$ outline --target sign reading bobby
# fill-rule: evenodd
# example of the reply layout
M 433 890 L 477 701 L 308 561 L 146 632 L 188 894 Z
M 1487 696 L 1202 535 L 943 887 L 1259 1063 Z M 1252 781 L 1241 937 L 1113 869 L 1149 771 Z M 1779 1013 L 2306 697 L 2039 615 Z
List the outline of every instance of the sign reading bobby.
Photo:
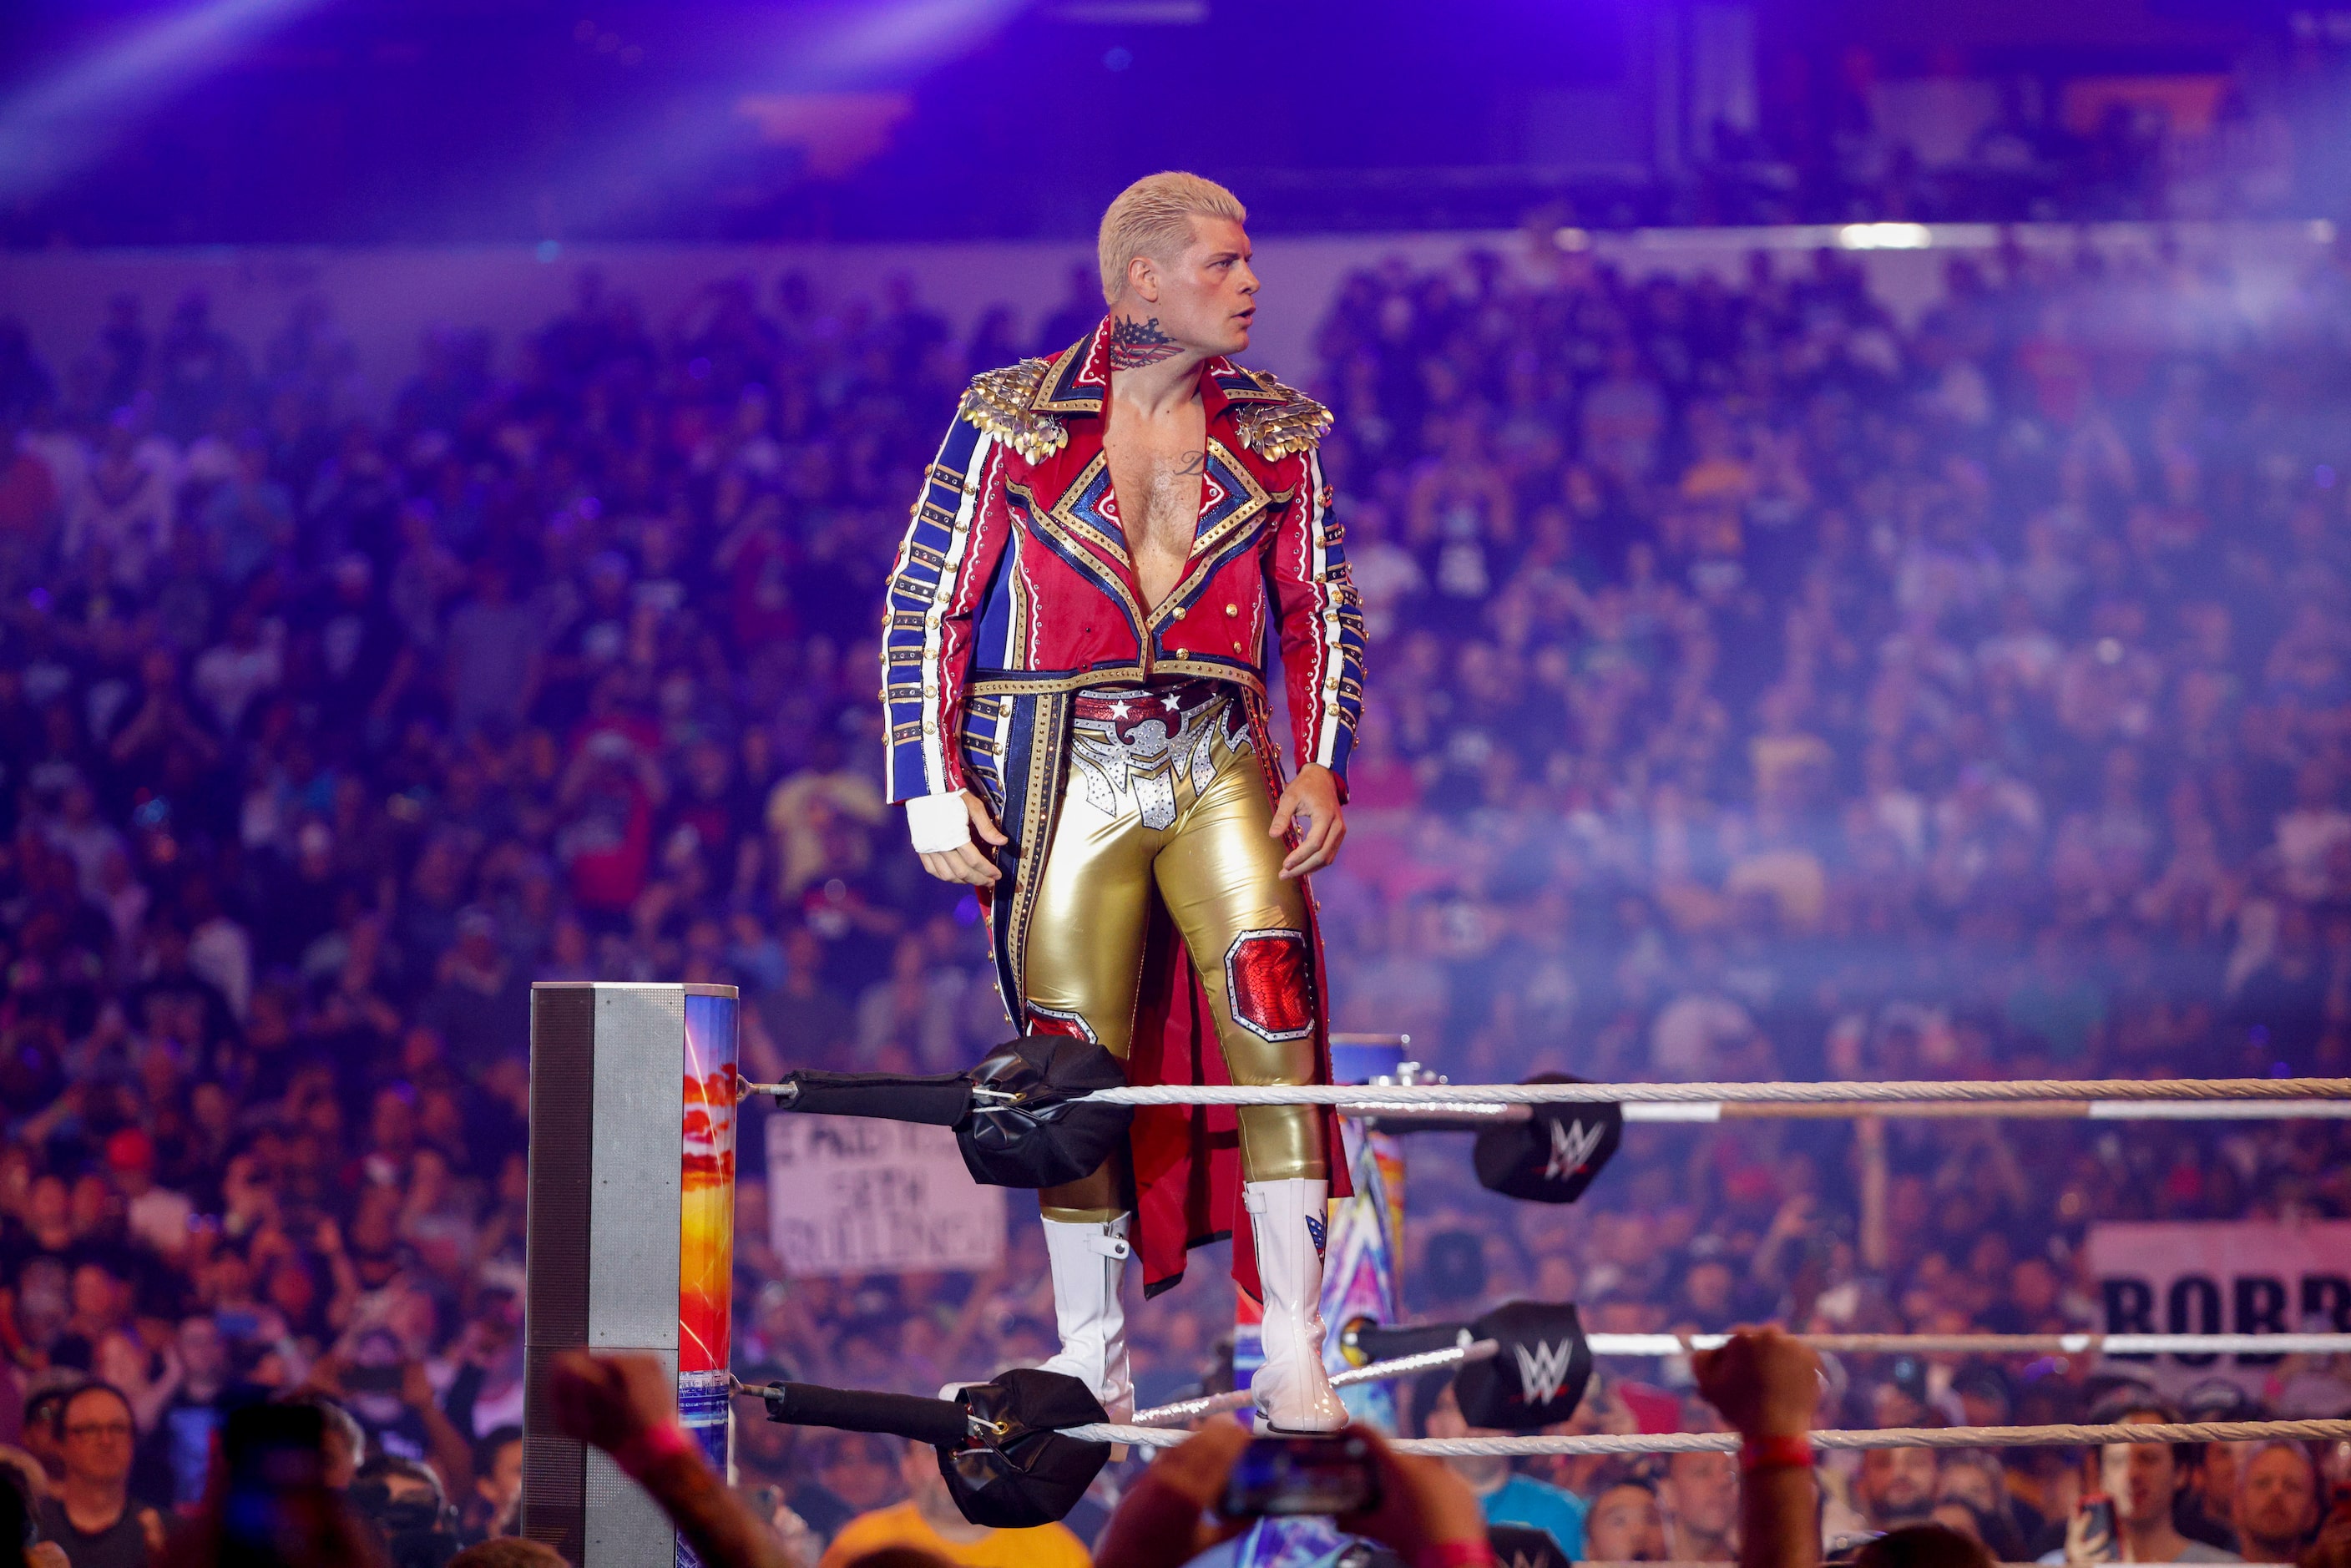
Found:
M 2351 1221 L 2256 1221 L 2121 1223 L 2094 1226 L 2087 1236 L 2088 1262 L 2098 1291 L 2099 1329 L 2107 1333 L 2262 1333 L 2351 1332 Z M 2283 1358 L 2273 1354 L 2207 1353 L 2146 1357 L 2151 1375 L 2168 1386 L 2219 1376 L 2256 1389 Z

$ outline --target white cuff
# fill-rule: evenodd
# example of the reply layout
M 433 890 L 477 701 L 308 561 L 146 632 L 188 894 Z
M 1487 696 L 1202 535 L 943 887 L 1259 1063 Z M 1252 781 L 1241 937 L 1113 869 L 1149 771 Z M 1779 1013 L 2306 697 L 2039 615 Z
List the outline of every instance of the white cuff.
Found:
M 968 808 L 961 791 L 928 795 L 909 799 L 904 803 L 912 845 L 918 853 L 945 852 L 972 842 Z

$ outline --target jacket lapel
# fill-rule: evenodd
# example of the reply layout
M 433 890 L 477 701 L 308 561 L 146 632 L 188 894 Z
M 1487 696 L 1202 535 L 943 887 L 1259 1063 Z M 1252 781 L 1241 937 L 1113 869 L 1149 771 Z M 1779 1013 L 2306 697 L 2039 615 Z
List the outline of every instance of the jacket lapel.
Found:
M 1145 611 L 1136 579 L 1103 444 L 1111 377 L 1107 344 L 1111 318 L 1106 314 L 1092 333 L 1055 356 L 1030 402 L 1034 411 L 1071 420 L 1070 444 L 1050 461 L 1057 473 L 1043 476 L 1030 512 L 1050 548 L 1095 580 L 1131 616 L 1140 635 L 1193 596 L 1211 571 L 1254 538 L 1274 497 L 1251 470 L 1232 439 L 1233 416 L 1238 407 L 1282 398 L 1221 355 L 1202 364 L 1199 383 L 1205 415 L 1206 461 L 1194 536 L 1184 579 L 1156 611 Z

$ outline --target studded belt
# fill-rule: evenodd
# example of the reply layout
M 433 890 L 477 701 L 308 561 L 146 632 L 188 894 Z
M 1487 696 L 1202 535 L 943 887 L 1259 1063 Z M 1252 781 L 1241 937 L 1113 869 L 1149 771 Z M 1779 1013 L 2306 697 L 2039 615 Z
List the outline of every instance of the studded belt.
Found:
M 1072 778 L 1097 809 L 1114 816 L 1134 806 L 1145 827 L 1159 831 L 1173 825 L 1177 814 L 1177 786 L 1188 782 L 1195 795 L 1207 787 L 1223 757 L 1250 746 L 1247 719 L 1238 687 L 1212 679 L 1196 678 L 1146 686 L 1085 688 L 1075 696 L 1071 748 Z

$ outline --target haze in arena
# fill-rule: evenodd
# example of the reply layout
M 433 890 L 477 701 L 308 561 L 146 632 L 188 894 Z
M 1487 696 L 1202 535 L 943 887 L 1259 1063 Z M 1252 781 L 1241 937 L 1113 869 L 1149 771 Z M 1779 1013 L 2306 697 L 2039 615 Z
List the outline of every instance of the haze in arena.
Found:
M 2236 1562 L 2351 1568 L 2351 14 L 2314 0 L 15 0 L 0 23 L 0 1568 L 1429 1568 L 1655 1562 L 1790 1568 Z

